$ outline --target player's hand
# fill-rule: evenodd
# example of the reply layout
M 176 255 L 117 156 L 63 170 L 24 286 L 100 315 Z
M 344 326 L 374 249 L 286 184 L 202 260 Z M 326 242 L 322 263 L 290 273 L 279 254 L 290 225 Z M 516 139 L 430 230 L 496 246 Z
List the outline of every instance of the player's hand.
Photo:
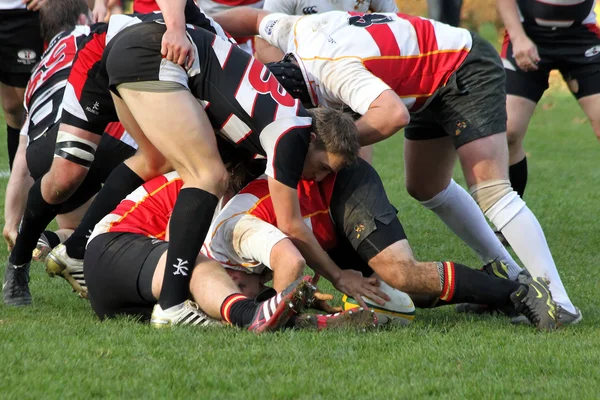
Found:
M 364 278 L 361 272 L 352 270 L 342 270 L 340 275 L 336 282 L 332 282 L 336 288 L 338 290 L 354 298 L 358 302 L 360 306 L 368 310 L 369 308 L 362 298 L 362 296 L 367 297 L 381 305 L 390 300 L 390 299 L 379 287 L 379 281 L 376 277 Z
M 39 11 L 44 4 L 45 4 L 47 0 L 23 0 L 23 4 L 26 4 L 27 9 L 31 11 Z
M 108 12 L 106 5 L 104 1 L 105 0 L 99 0 L 95 1 L 94 7 L 92 11 L 92 23 L 95 23 L 104 22 L 107 16 Z
M 187 68 L 191 67 L 194 61 L 194 55 L 192 43 L 188 39 L 184 28 L 182 29 L 170 29 L 168 28 L 163 36 L 161 46 L 161 52 L 162 56 L 171 61 L 178 64 L 187 69 Z
M 6 226 L 4 226 L 3 231 L 3 235 L 4 239 L 7 244 L 8 251 L 10 252 L 14 246 L 18 233 L 17 229 Z
M 537 65 L 540 60 L 540 58 L 537 47 L 533 41 L 524 35 L 524 36 L 512 40 L 513 54 L 519 68 L 525 71 L 534 71 L 538 69 Z

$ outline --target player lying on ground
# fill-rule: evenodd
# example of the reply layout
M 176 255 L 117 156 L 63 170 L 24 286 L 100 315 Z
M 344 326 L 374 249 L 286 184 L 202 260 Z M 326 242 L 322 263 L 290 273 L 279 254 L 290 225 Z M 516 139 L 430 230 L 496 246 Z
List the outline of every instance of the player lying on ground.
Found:
M 531 275 L 549 277 L 552 294 L 563 312 L 571 306 L 542 230 L 535 216 L 511 186 L 508 177 L 508 151 L 506 139 L 505 75 L 500 58 L 493 47 L 474 33 L 423 18 L 399 14 L 371 14 L 332 12 L 301 17 L 271 14 L 264 10 L 234 9 L 213 17 L 232 33 L 259 32 L 263 38 L 286 53 L 295 52 L 277 69 L 271 68 L 285 86 L 292 62 L 300 64 L 305 80 L 304 97 L 312 100 L 315 105 L 334 107 L 348 106 L 363 117 L 357 120 L 362 146 L 381 141 L 405 127 L 404 153 L 407 191 L 431 210 L 484 260 L 498 259 L 506 261 L 511 279 L 516 279 L 520 269 L 490 229 L 481 210 L 506 238 Z M 457 155 L 472 197 L 451 179 Z
M 190 276 L 177 273 L 179 264 L 195 260 L 210 224 L 215 208 L 227 185 L 228 176 L 215 143 L 214 128 L 250 158 L 257 153 L 267 159 L 267 171 L 279 221 L 319 272 L 341 289 L 357 293 L 384 294 L 362 277 L 342 271 L 327 257 L 303 222 L 299 210 L 296 187 L 301 175 L 322 176 L 341 168 L 357 156 L 358 138 L 354 124 L 349 117 L 337 111 L 323 109 L 306 112 L 299 102 L 286 93 L 265 66 L 230 43 L 203 29 L 188 28 L 188 34 L 199 57 L 189 71 L 164 60 L 160 53 L 160 38 L 166 28 L 160 23 L 141 23 L 122 17 L 111 19 L 109 32 L 116 32 L 105 49 L 99 74 L 106 73 L 120 120 L 139 145 L 139 152 L 146 165 L 173 165 L 185 183 L 174 207 L 169 224 L 173 243 L 169 248 L 162 292 L 152 318 L 163 320 L 177 314 L 185 304 Z M 206 111 L 200 106 L 198 100 L 206 107 Z M 173 115 L 179 116 L 174 124 Z
M 367 162 L 361 160 L 356 164 L 329 176 L 320 182 L 301 181 L 299 185 L 300 202 L 306 223 L 334 261 L 343 268 L 358 270 L 366 276 L 377 276 L 392 287 L 412 295 L 420 308 L 467 302 L 485 304 L 495 309 L 504 309 L 515 315 L 515 308 L 523 312 L 541 329 L 552 329 L 556 323 L 556 311 L 546 284 L 540 279 L 523 278 L 522 284 L 488 274 L 494 268 L 503 268 L 502 262 L 493 262 L 481 272 L 453 262 L 420 262 L 415 259 L 395 209 L 390 203 L 378 174 Z M 263 177 L 252 182 L 230 200 L 214 221 L 204 246 L 205 254 L 231 268 L 248 269 L 269 267 L 273 270 L 275 290 L 301 275 L 305 262 L 290 240 L 278 228 L 266 181 Z M 538 292 L 545 293 L 544 298 L 535 298 Z
M 169 220 L 184 184 L 175 171 L 149 181 L 133 192 L 110 214 L 100 221 L 91 235 L 85 257 L 84 267 L 91 305 L 100 319 L 122 314 L 134 315 L 146 319 L 151 318 L 152 325 L 171 324 L 183 324 L 204 325 L 216 320 L 220 320 L 257 331 L 272 330 L 286 326 L 325 327 L 343 324 L 365 328 L 374 325 L 377 321 L 374 313 L 363 309 L 330 316 L 318 316 L 298 315 L 312 299 L 314 289 L 307 280 L 297 279 L 277 294 L 274 290 L 264 292 L 259 280 L 241 276 L 237 270 L 228 272 L 245 288 L 240 288 L 229 278 L 228 273 L 220 264 L 199 253 L 194 266 L 180 259 L 175 272 L 180 275 L 190 276 L 189 291 L 185 295 L 196 301 L 203 311 L 199 310 L 197 305 L 189 300 L 177 315 L 164 319 L 157 318 L 153 310 L 161 293 L 168 249 L 174 243 L 168 232 Z M 257 303 L 247 298 L 258 296 Z
M 523 196 L 527 181 L 527 160 L 523 145 L 523 141 L 530 121 L 537 104 L 548 87 L 549 73 L 555 69 L 559 69 L 568 86 L 589 119 L 596 136 L 600 141 L 600 32 L 597 26 L 594 8 L 596 1 L 592 0 L 564 2 L 543 2 L 531 0 L 518 1 L 510 0 L 498 0 L 498 9 L 506 28 L 506 34 L 502 52 L 502 60 L 506 71 L 507 111 L 507 132 L 509 151 L 509 174 L 511 183 L 516 192 Z M 560 315 L 562 319 L 573 322 L 581 320 L 581 311 L 566 298 L 560 304 L 564 309 Z M 562 287 L 559 276 L 548 276 L 556 287 Z
M 112 164 L 102 165 L 95 161 L 99 146 L 109 123 L 118 121 L 108 87 L 108 80 L 97 75 L 109 28 L 108 24 L 96 24 L 87 37 L 80 36 L 76 42 L 67 42 L 52 48 L 56 53 L 47 52 L 49 66 L 41 65 L 31 88 L 41 93 L 35 86 L 46 82 L 46 77 L 55 75 L 64 79 L 63 73 L 70 68 L 66 89 L 61 82 L 62 103 L 57 99 L 52 99 L 55 112 L 61 111 L 57 132 L 51 131 L 56 138 L 56 146 L 49 171 L 45 165 L 37 172 L 44 175 L 38 178 L 29 191 L 27 203 L 18 239 L 11 254 L 9 265 L 14 270 L 7 286 L 11 293 L 5 292 L 5 303 L 16 304 L 31 304 L 31 297 L 28 285 L 29 275 L 28 271 L 31 254 L 44 230 L 85 179 L 91 167 L 112 168 Z M 87 236 L 95 224 L 118 204 L 119 200 L 144 182 L 144 178 L 171 170 L 161 165 L 147 164 L 139 154 L 130 158 L 127 163 L 134 166 L 135 173 L 125 164 L 120 164 L 112 178 L 105 181 L 106 189 L 94 204 L 102 209 L 98 212 L 91 212 L 86 214 L 71 237 L 65 242 L 78 258 L 82 259 Z M 49 29 L 57 32 L 73 29 L 81 12 L 81 2 L 58 0 L 45 6 L 43 13 Z M 211 28 L 210 21 L 206 19 L 195 4 L 190 0 L 185 13 L 191 22 Z M 82 261 L 68 265 L 68 273 L 80 274 L 82 270 Z M 137 20 L 155 20 L 163 16 L 159 13 L 136 16 Z M 64 271 L 50 264 L 50 272 L 60 274 Z M 112 193 L 121 197 L 111 204 L 111 198 L 106 193 Z M 56 251 L 60 254 L 65 252 L 65 247 L 59 246 Z M 124 191 L 118 191 L 121 186 L 127 187 Z M 73 58 L 74 50 L 78 54 Z M 63 49 L 65 58 L 61 56 Z
M 72 142 L 61 140 L 55 151 L 60 122 L 63 95 L 76 53 L 81 46 L 90 30 L 85 24 L 88 11 L 87 4 L 84 0 L 57 0 L 43 6 L 39 14 L 44 39 L 50 44 L 32 74 L 26 90 L 24 103 L 27 113 L 27 118 L 22 130 L 16 162 L 7 187 L 5 210 L 5 224 L 3 233 L 11 251 L 4 275 L 3 300 L 8 305 L 25 305 L 32 301 L 27 283 L 32 252 L 36 247 L 41 233 L 55 216 L 60 228 L 74 229 L 80 221 L 92 198 L 115 167 L 134 153 L 135 142 L 125 133 L 120 125 L 109 128 L 99 143 L 96 160 L 85 165 L 89 172 L 83 181 L 66 201 L 53 207 L 42 221 L 37 220 L 38 196 L 28 196 L 35 181 L 39 181 L 49 169 L 55 156 L 71 159 L 82 154 L 82 149 Z M 55 244 L 60 239 L 50 231 L 43 235 Z M 81 267 L 74 275 L 83 273 Z M 63 238 L 68 232 L 62 231 Z M 23 222 L 17 235 L 23 217 Z

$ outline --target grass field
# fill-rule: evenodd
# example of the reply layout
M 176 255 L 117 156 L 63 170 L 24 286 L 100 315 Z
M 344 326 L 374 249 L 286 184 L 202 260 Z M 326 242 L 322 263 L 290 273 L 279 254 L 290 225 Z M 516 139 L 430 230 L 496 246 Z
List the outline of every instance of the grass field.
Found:
M 539 333 L 529 328 L 512 326 L 506 318 L 458 315 L 452 308 L 419 311 L 413 326 L 363 334 L 351 332 L 287 332 L 257 336 L 231 328 L 206 331 L 188 328 L 158 331 L 125 319 L 99 323 L 86 301 L 74 297 L 64 279 L 48 279 L 41 264 L 33 263 L 31 287 L 35 304 L 25 308 L 10 308 L 0 304 L 0 399 L 59 398 L 334 399 L 458 398 L 558 398 L 591 399 L 600 397 L 600 267 L 600 210 L 597 185 L 600 180 L 600 145 L 573 98 L 556 90 L 545 97 L 537 111 L 526 140 L 530 169 L 530 181 L 525 198 L 544 228 L 567 290 L 584 315 L 582 324 L 552 333 Z M 408 196 L 403 187 L 402 136 L 398 135 L 376 148 L 376 163 L 418 258 L 430 260 L 449 259 L 478 267 L 477 258 L 433 215 Z M 1 169 L 7 168 L 4 144 L 0 149 Z M 0 246 L 2 262 L 8 258 L 4 246 Z M 458 168 L 454 179 L 465 184 Z M 2 197 L 7 179 L 0 180 Z M 0 125 L 3 144 L 5 135 L 3 121 Z

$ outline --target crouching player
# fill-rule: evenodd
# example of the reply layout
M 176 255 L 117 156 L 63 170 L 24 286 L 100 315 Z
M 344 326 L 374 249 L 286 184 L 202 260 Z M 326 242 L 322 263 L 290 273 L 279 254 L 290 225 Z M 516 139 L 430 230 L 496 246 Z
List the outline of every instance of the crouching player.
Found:
M 175 171 L 158 177 L 144 184 L 122 201 L 116 209 L 97 224 L 89 240 L 84 261 L 84 269 L 90 302 L 94 311 L 102 319 L 121 314 L 132 315 L 148 320 L 161 292 L 169 243 L 168 230 L 169 220 L 183 183 Z M 313 301 L 315 288 L 308 277 L 296 279 L 276 294 L 258 295 L 263 286 L 257 279 L 245 279 L 243 275 L 231 273 L 250 296 L 257 296 L 256 300 L 249 299 L 240 289 L 218 262 L 208 260 L 206 256 L 199 254 L 195 261 L 196 265 L 203 263 L 203 268 L 197 268 L 180 259 L 174 273 L 190 277 L 189 293 L 194 301 L 187 300 L 179 315 L 163 322 L 152 317 L 152 325 L 157 326 L 176 324 L 209 325 L 221 320 L 258 333 L 291 325 L 325 327 L 332 320 L 331 327 L 350 319 L 354 326 L 368 327 L 377 323 L 374 313 L 361 309 L 351 313 L 346 312 L 341 319 L 324 316 L 297 315 Z
M 360 160 L 357 164 L 325 177 L 320 183 L 302 180 L 298 187 L 301 207 L 305 222 L 312 230 L 320 244 L 327 250 L 331 258 L 342 268 L 358 270 L 366 276 L 378 277 L 391 286 L 413 296 L 418 306 L 429 307 L 465 302 L 483 304 L 500 309 L 509 309 L 523 314 L 540 329 L 553 329 L 556 325 L 556 307 L 545 282 L 538 278 L 524 278 L 521 283 L 499 278 L 453 262 L 420 262 L 414 258 L 402 226 L 396 216 L 396 210 L 390 203 L 378 174 L 367 162 Z M 301 276 L 305 262 L 290 240 L 278 229 L 266 179 L 260 178 L 252 182 L 231 199 L 213 222 L 204 246 L 204 253 L 223 264 L 237 269 L 267 267 L 273 269 L 275 289 L 280 290 Z M 501 263 L 495 263 L 494 267 L 502 267 Z

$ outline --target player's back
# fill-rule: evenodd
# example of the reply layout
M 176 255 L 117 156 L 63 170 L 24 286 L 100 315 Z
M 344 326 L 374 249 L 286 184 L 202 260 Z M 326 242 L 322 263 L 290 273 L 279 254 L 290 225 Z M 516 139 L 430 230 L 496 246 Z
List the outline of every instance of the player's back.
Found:
M 27 86 L 24 100 L 24 104 L 28 114 L 28 133 L 30 140 L 34 140 L 40 136 L 60 118 L 61 103 L 69 74 L 78 49 L 82 42 L 90 31 L 88 26 L 78 26 L 70 31 L 63 31 L 53 38 L 41 59 L 34 69 Z
M 543 27 L 565 27 L 596 23 L 596 18 L 594 8 L 596 0 L 546 0 L 542 1 L 536 0 L 517 0 L 520 13 L 525 23 L 536 25 Z

